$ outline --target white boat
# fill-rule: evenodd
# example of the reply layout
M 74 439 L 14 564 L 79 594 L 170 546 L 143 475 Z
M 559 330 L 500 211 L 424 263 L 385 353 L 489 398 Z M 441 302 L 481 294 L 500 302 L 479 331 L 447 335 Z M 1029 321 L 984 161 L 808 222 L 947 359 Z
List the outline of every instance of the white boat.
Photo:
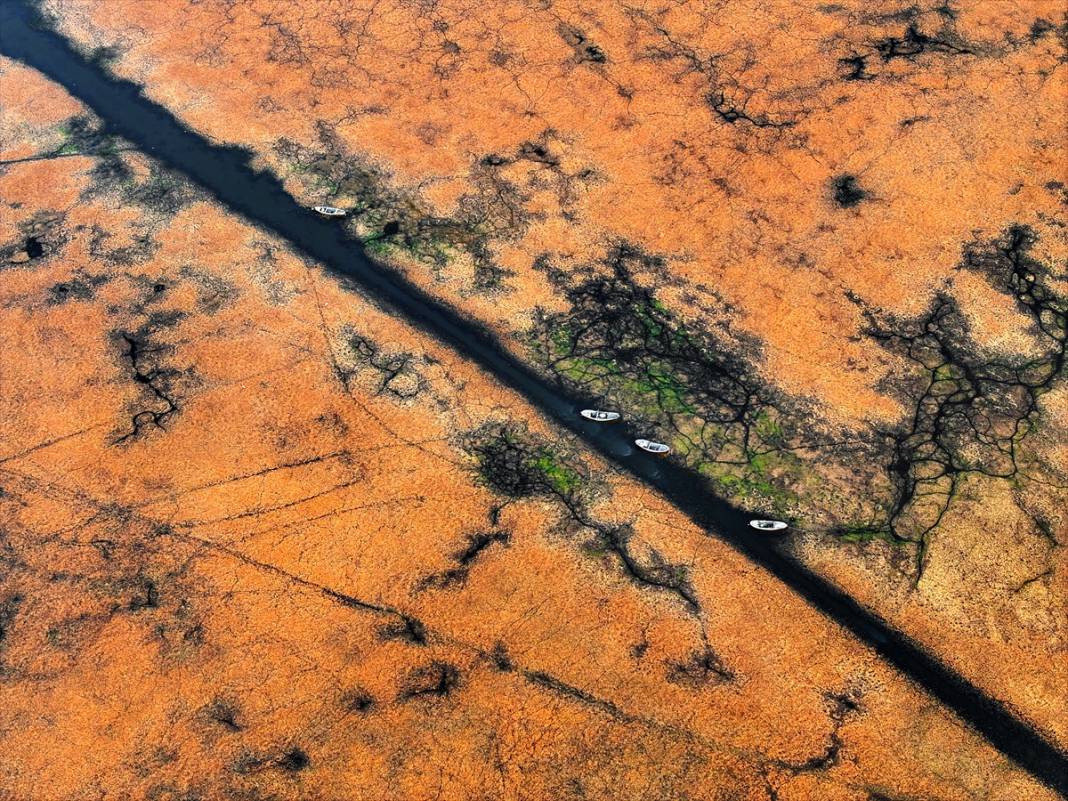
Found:
M 788 528 L 788 524 L 786 522 L 771 520 L 752 520 L 748 522 L 751 528 L 763 531 L 780 531 Z
M 614 421 L 620 418 L 620 414 L 615 412 L 589 409 L 583 409 L 580 413 L 584 418 L 598 422 Z
M 346 210 L 336 207 L 323 205 L 313 207 L 313 210 L 324 216 L 335 217 L 345 216 L 347 214 Z
M 635 439 L 635 444 L 640 448 L 651 453 L 662 454 L 670 451 L 670 447 L 668 445 L 645 439 Z

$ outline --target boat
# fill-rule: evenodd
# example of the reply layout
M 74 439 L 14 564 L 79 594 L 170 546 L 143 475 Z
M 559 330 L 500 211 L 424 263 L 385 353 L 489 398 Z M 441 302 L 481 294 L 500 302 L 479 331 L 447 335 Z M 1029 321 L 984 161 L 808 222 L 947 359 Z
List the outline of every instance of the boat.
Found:
M 651 453 L 661 454 L 669 452 L 670 448 L 668 445 L 646 439 L 639 438 L 635 440 L 635 444 L 640 448 Z
M 337 207 L 322 205 L 313 207 L 313 210 L 324 216 L 335 217 L 345 216 L 347 214 L 346 210 Z
M 616 420 L 620 418 L 620 414 L 615 412 L 589 409 L 583 409 L 580 413 L 584 418 L 598 422 L 606 422 Z
M 788 528 L 788 524 L 785 522 L 773 520 L 749 520 L 749 526 L 755 529 L 763 531 L 780 531 Z

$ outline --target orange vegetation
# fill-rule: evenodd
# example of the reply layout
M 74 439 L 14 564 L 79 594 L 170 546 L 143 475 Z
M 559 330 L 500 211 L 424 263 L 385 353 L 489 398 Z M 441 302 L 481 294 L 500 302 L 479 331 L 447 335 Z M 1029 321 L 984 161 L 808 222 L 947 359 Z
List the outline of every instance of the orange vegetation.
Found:
M 93 176 L 96 157 L 69 156 L 0 167 L 0 246 L 12 243 L 2 285 L 2 374 L 0 594 L 0 798 L 287 798 L 1010 799 L 1051 797 L 945 711 L 761 571 L 706 535 L 658 498 L 589 455 L 472 366 L 172 178 L 175 209 L 145 207 Z M 1037 231 L 1043 260 L 1058 264 L 1066 248 L 1054 222 L 1063 189 L 1064 78 L 1055 31 L 1034 36 L 1037 19 L 1059 24 L 1059 3 L 969 3 L 951 17 L 932 8 L 905 18 L 837 4 L 729 3 L 717 11 L 566 4 L 159 2 L 47 2 L 61 29 L 88 50 L 114 46 L 109 64 L 200 132 L 249 146 L 303 201 L 357 202 L 301 174 L 277 146 L 282 139 L 324 148 L 365 163 L 408 217 L 461 217 L 475 207 L 492 263 L 512 274 L 488 294 L 472 284 L 472 253 L 454 247 L 441 265 L 386 250 L 411 278 L 507 335 L 526 332 L 536 307 L 563 304 L 533 262 L 543 254 L 567 271 L 597 260 L 621 238 L 665 257 L 673 280 L 662 301 L 696 327 L 722 322 L 759 341 L 766 380 L 817 403 L 822 425 L 892 423 L 904 410 L 880 385 L 901 363 L 859 333 L 865 321 L 847 292 L 898 315 L 921 312 L 936 290 L 952 290 L 990 348 L 1026 352 L 1031 335 L 1004 297 L 957 269 L 963 244 L 1023 223 Z M 1013 500 L 1011 486 L 974 478 L 931 546 L 924 581 L 914 588 L 883 542 L 847 545 L 812 534 L 798 540 L 798 553 L 1043 730 L 1065 742 L 1063 517 L 1053 513 L 1052 547 Z M 583 465 L 583 501 L 597 520 L 634 529 L 628 547 L 641 564 L 680 570 L 696 603 L 627 577 L 619 560 L 550 498 L 504 499 L 480 478 L 465 438 L 493 421 L 515 421 Z M 36 73 L 2 61 L 1 161 L 54 151 L 76 104 Z M 845 80 L 857 55 L 912 24 L 947 44 L 911 58 L 864 58 L 864 80 Z M 833 202 L 833 180 L 851 174 L 867 198 L 851 208 Z M 441 581 L 478 534 L 496 535 L 454 582 Z M 125 152 L 132 184 L 154 181 L 156 164 Z M 1049 436 L 1041 456 L 1064 462 L 1063 443 Z M 21 243 L 32 232 L 46 252 L 32 259 Z M 387 389 L 379 355 L 399 370 Z M 481 162 L 495 153 L 506 161 L 490 175 Z
M 303 200 L 358 204 L 368 181 L 333 183 L 309 174 L 284 141 L 365 166 L 388 194 L 387 212 L 411 224 L 450 214 L 470 226 L 510 291 L 479 292 L 470 251 L 447 246 L 436 263 L 387 245 L 379 248 L 415 280 L 498 330 L 507 341 L 528 329 L 536 306 L 558 309 L 562 302 L 535 264 L 541 256 L 566 272 L 602 258 L 611 243 L 624 240 L 666 258 L 671 281 L 660 288 L 660 299 L 692 324 L 756 337 L 764 379 L 819 410 L 807 427 L 888 427 L 911 413 L 883 384 L 907 373 L 908 365 L 864 334 L 866 308 L 903 316 L 921 313 L 937 292 L 953 295 L 979 344 L 997 353 L 1027 353 L 1036 346 L 1027 320 L 982 278 L 958 269 L 965 244 L 992 239 L 1015 223 L 1036 231 L 1037 257 L 1057 270 L 1068 254 L 1060 214 L 1066 182 L 1062 2 L 1041 0 L 911 4 L 756 2 L 738 0 L 714 5 L 534 3 L 278 2 L 112 2 L 46 3 L 61 30 L 88 51 L 108 54 L 110 68 L 135 80 L 192 127 L 217 139 L 245 144 Z M 919 584 L 897 565 L 913 561 L 880 542 L 851 547 L 823 537 L 813 504 L 793 510 L 814 523 L 799 549 L 806 559 L 933 648 L 968 676 L 1068 743 L 1057 686 L 1064 684 L 1064 495 L 1049 481 L 1028 483 L 1022 491 L 1042 510 L 1046 534 L 1014 500 L 1013 486 L 970 477 L 920 558 L 927 567 Z M 1056 414 L 1063 386 L 1043 404 L 1047 427 L 1031 443 L 1035 461 L 1065 470 L 1068 452 Z M 875 493 L 846 468 L 807 481 L 808 491 L 849 499 Z

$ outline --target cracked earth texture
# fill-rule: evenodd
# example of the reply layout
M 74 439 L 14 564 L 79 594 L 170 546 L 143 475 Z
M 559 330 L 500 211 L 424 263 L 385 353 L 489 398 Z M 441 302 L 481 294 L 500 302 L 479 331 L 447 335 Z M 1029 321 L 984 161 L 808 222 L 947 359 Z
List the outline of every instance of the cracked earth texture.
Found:
M 4 521 L 0 675 L 4 799 L 136 798 L 872 798 L 889 792 L 950 798 L 1044 796 L 1042 789 L 804 603 L 633 482 L 613 472 L 457 356 L 408 328 L 263 233 L 243 224 L 122 143 L 94 141 L 89 153 L 61 152 L 70 130 L 93 130 L 93 120 L 58 88 L 13 62 L 1 62 L 9 104 L 4 126 L 4 241 L 9 242 L 2 297 L 5 363 L 0 476 Z
M 542 422 L 515 397 L 264 234 L 244 226 L 105 130 L 71 99 L 28 69 L 3 62 L 3 298 L 4 362 L 4 579 L 0 607 L 5 746 L 0 766 L 14 797 L 343 797 L 450 798 L 1043 798 L 1042 792 L 942 711 L 770 579 Z M 247 146 L 301 199 L 357 209 L 347 224 L 375 256 L 495 330 L 531 363 L 644 419 L 725 496 L 794 521 L 796 552 L 1064 746 L 1065 433 L 1064 16 L 1062 3 L 818 4 L 719 3 L 706 6 L 429 3 L 130 2 L 45 2 L 59 30 L 198 131 Z
M 822 4 L 722 2 L 706 5 L 519 3 L 474 4 L 222 2 L 147 4 L 44 3 L 60 30 L 201 132 L 249 147 L 301 200 L 345 205 L 358 211 L 348 223 L 372 253 L 499 332 L 517 353 L 557 377 L 599 393 L 656 432 L 736 503 L 796 522 L 795 549 L 811 564 L 1066 744 L 1063 704 L 1066 468 L 1064 362 L 1065 332 L 1065 15 L 1060 2 Z M 918 355 L 898 334 L 936 319 L 946 323 Z M 1043 301 L 1028 305 L 1012 282 L 1021 266 L 1040 283 Z M 606 296 L 605 275 L 619 277 Z

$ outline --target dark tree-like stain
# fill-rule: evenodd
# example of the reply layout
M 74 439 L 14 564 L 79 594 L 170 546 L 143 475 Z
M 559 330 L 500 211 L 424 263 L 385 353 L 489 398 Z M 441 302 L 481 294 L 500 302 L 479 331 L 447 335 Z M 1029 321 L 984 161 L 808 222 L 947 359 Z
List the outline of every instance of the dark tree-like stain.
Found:
M 800 114 L 787 115 L 774 115 L 768 111 L 758 111 L 750 107 L 758 91 L 744 84 L 745 74 L 752 65 L 751 59 L 744 59 L 733 69 L 725 68 L 723 53 L 704 53 L 700 48 L 687 42 L 684 37 L 663 26 L 658 15 L 636 7 L 628 10 L 628 15 L 643 28 L 647 28 L 657 38 L 657 43 L 636 55 L 638 59 L 679 65 L 679 69 L 672 77 L 677 84 L 698 75 L 702 86 L 701 96 L 718 121 L 732 126 L 739 123 L 758 129 L 781 131 L 797 126 Z
M 592 550 L 601 549 L 615 557 L 626 575 L 640 586 L 672 593 L 685 603 L 688 610 L 696 614 L 700 611 L 700 605 L 695 591 L 690 582 L 690 575 L 686 566 L 669 562 L 653 547 L 647 546 L 644 558 L 639 558 L 632 547 L 633 529 L 628 525 L 608 525 L 590 520 L 588 524 L 596 533 L 597 537 Z
M 850 541 L 877 538 L 916 547 L 915 580 L 921 578 L 927 539 L 940 524 L 962 476 L 972 473 L 1009 479 L 1019 476 L 1019 446 L 1038 424 L 1038 398 L 1064 373 L 1065 299 L 1056 294 L 1049 270 L 1029 255 L 1035 236 L 1026 228 L 1014 227 L 996 242 L 968 245 L 960 268 L 983 274 L 1034 321 L 1035 335 L 1046 350 L 1039 358 L 991 358 L 969 337 L 965 318 L 951 296 L 939 294 L 928 313 L 912 320 L 893 318 L 866 308 L 869 335 L 913 364 L 911 378 L 889 389 L 912 410 L 902 429 L 871 429 L 847 432 L 821 431 L 809 423 L 810 411 L 761 383 L 750 353 L 720 341 L 712 331 L 690 329 L 659 303 L 649 286 L 664 279 L 658 260 L 624 244 L 616 247 L 600 265 L 563 272 L 544 260 L 541 266 L 569 302 L 568 311 L 538 315 L 531 339 L 542 364 L 559 378 L 625 412 L 646 430 L 665 432 L 686 461 L 714 476 L 723 491 L 746 502 L 771 507 L 812 501 L 792 494 L 792 478 L 829 468 L 856 471 L 858 464 L 876 473 L 856 512 L 819 509 L 831 519 L 834 533 Z M 848 175 L 841 186 L 845 201 L 862 192 Z M 614 548 L 616 540 L 609 532 L 600 532 L 600 547 Z M 802 463 L 795 453 L 813 454 Z
M 715 89 L 706 96 L 706 100 L 719 119 L 729 124 L 733 124 L 742 121 L 758 128 L 784 129 L 794 127 L 797 123 L 792 120 L 774 120 L 765 114 L 752 114 L 746 110 L 746 102 L 739 102 L 722 89 Z
M 876 76 L 868 71 L 867 56 L 857 54 L 846 57 L 839 58 L 838 62 L 841 72 L 840 76 L 843 80 L 850 81 L 869 81 L 874 80 Z
M 12 593 L 4 598 L 0 605 L 0 645 L 2 645 L 6 637 L 8 632 L 12 626 L 24 599 L 22 595 L 18 593 Z
M 958 37 L 949 33 L 930 35 L 921 31 L 915 23 L 910 23 L 900 36 L 885 37 L 874 42 L 874 49 L 884 61 L 891 61 L 895 59 L 913 59 L 923 54 L 932 52 L 952 55 L 973 54 L 973 50 Z
M 758 349 L 753 342 L 729 341 L 715 331 L 688 326 L 658 301 L 651 285 L 666 280 L 663 261 L 625 243 L 613 247 L 601 263 L 564 273 L 542 264 L 569 302 L 568 311 L 550 314 L 538 312 L 531 337 L 537 358 L 559 379 L 613 407 L 622 409 L 645 430 L 663 432 L 687 461 L 730 485 L 721 488 L 737 496 L 760 495 L 765 503 L 784 500 L 785 487 L 776 476 L 790 466 L 789 449 L 800 445 L 811 429 L 801 424 L 801 411 L 762 382 L 753 361 Z
M 695 689 L 711 684 L 732 681 L 735 677 L 734 672 L 727 667 L 711 647 L 706 645 L 703 649 L 693 652 L 686 661 L 673 661 L 668 664 L 667 681 L 682 685 Z
M 797 774 L 823 771 L 833 767 L 839 763 L 843 746 L 840 730 L 850 717 L 861 711 L 859 697 L 853 692 L 842 692 L 840 693 L 828 693 L 825 697 L 828 707 L 828 713 L 831 723 L 831 728 L 827 744 L 821 752 L 800 761 L 775 760 L 775 765 L 792 773 Z
M 521 144 L 516 155 L 517 159 L 535 162 L 550 167 L 557 167 L 559 164 L 559 159 L 553 155 L 546 142 L 532 142 L 528 141 Z
M 427 643 L 427 632 L 423 623 L 419 620 L 408 615 L 401 615 L 398 619 L 382 626 L 378 630 L 379 636 L 384 640 L 400 640 L 413 645 L 422 646 Z
M 983 52 L 983 47 L 966 41 L 955 29 L 956 13 L 946 5 L 935 9 L 941 19 L 936 32 L 929 32 L 921 26 L 921 10 L 916 6 L 908 6 L 895 13 L 876 15 L 868 18 L 867 22 L 879 25 L 894 22 L 905 24 L 898 34 L 869 36 L 862 45 L 851 45 L 848 54 L 837 59 L 840 79 L 847 81 L 871 81 L 877 79 L 883 71 L 899 61 L 922 69 L 922 56 L 937 55 L 947 59 L 963 56 L 975 56 Z
M 151 427 L 165 431 L 168 420 L 181 409 L 175 392 L 181 371 L 161 364 L 161 358 L 171 350 L 156 343 L 151 337 L 153 325 L 147 324 L 136 332 L 118 332 L 118 338 L 125 347 L 124 357 L 128 362 L 134 382 L 143 388 L 148 401 L 147 405 L 134 411 L 130 419 L 131 429 L 114 440 L 115 444 L 123 443 L 139 436 Z
M 398 701 L 406 701 L 423 698 L 446 698 L 460 686 L 460 672 L 455 666 L 446 662 L 436 660 L 427 665 L 415 668 L 409 672 L 402 683 L 402 687 L 398 695 Z
M 479 532 L 467 535 L 467 543 L 465 547 L 453 554 L 455 566 L 441 572 L 430 575 L 421 581 L 419 585 L 419 589 L 447 589 L 465 583 L 471 568 L 485 550 L 498 543 L 506 546 L 510 543 L 511 537 L 509 531 L 497 530 L 489 532 Z
M 561 22 L 557 28 L 557 34 L 574 50 L 574 60 L 579 63 L 587 63 L 602 64 L 607 62 L 607 56 L 599 46 L 588 40 L 587 36 L 581 29 Z
M 282 755 L 277 761 L 277 766 L 284 771 L 291 773 L 295 773 L 304 770 L 309 767 L 311 762 L 309 757 L 305 751 L 298 747 L 293 747 L 282 754 Z
M 615 559 L 626 576 L 644 588 L 665 591 L 675 595 L 694 613 L 701 609 L 691 584 L 686 566 L 667 562 L 655 548 L 647 546 L 643 555 L 636 553 L 632 543 L 634 532 L 629 524 L 610 524 L 599 521 L 589 513 L 585 498 L 588 492 L 589 477 L 584 465 L 573 456 L 539 441 L 523 426 L 498 423 L 490 423 L 467 435 L 465 448 L 475 457 L 480 478 L 491 489 L 512 499 L 541 497 L 557 501 L 570 523 L 593 534 L 594 540 L 583 547 L 589 554 L 597 556 L 609 555 Z
M 0 247 L 0 265 L 5 263 L 16 265 L 31 263 L 44 259 L 50 259 L 60 254 L 72 237 L 65 225 L 66 213 L 47 211 L 39 211 L 30 218 L 18 223 L 18 234 Z
M 1056 27 L 1050 21 L 1043 18 L 1036 18 L 1031 25 L 1029 32 L 1029 37 L 1032 42 L 1037 42 L 1045 36 Z
M 503 280 L 510 274 L 495 263 L 487 241 L 491 235 L 511 235 L 520 229 L 526 218 L 522 208 L 524 200 L 517 188 L 495 173 L 491 157 L 481 159 L 473 165 L 471 179 L 477 190 L 460 199 L 458 213 L 452 217 L 436 216 L 418 197 L 391 187 L 389 175 L 350 152 L 332 124 L 321 120 L 316 123 L 317 140 L 308 145 L 283 138 L 274 143 L 274 154 L 285 163 L 312 180 L 320 193 L 325 191 L 329 200 L 339 197 L 355 198 L 350 216 L 375 233 L 366 237 L 366 248 L 372 256 L 398 250 L 440 272 L 448 266 L 450 249 L 466 251 L 474 263 L 474 290 L 495 291 L 503 289 Z M 382 109 L 372 109 L 367 113 L 381 113 Z
M 556 497 L 566 501 L 574 499 L 584 480 L 584 470 L 578 460 L 556 449 L 536 441 L 523 426 L 498 423 L 490 423 L 467 435 L 464 446 L 477 459 L 477 470 L 482 481 L 493 490 L 509 498 L 544 497 Z
M 235 705 L 221 699 L 216 699 L 204 709 L 203 713 L 207 719 L 232 733 L 240 732 L 244 728 L 239 721 L 239 712 Z
M 851 208 L 856 206 L 867 197 L 868 193 L 857 185 L 855 176 L 846 174 L 835 177 L 832 181 L 832 196 L 836 204 L 843 208 Z
M 369 369 L 378 375 L 378 384 L 376 394 L 389 396 L 398 401 L 406 401 L 418 397 L 428 385 L 417 367 L 417 359 L 412 353 L 405 351 L 387 352 L 370 337 L 350 330 L 347 335 L 347 343 L 356 363 L 356 370 L 351 371 L 338 368 L 341 373 L 339 377 L 346 385 L 360 369 Z
M 102 274 L 90 274 L 79 271 L 69 280 L 52 285 L 48 291 L 47 301 L 49 305 L 58 305 L 71 301 L 81 301 L 93 299 L 97 288 L 110 280 L 109 276 Z
M 346 692 L 342 697 L 341 705 L 345 710 L 362 714 L 366 714 L 372 711 L 376 704 L 374 697 L 365 689 L 357 686 Z
M 1041 355 L 1012 358 L 987 356 L 971 337 L 966 319 L 953 298 L 941 293 L 926 313 L 913 320 L 881 317 L 868 309 L 869 335 L 912 365 L 912 375 L 900 390 L 911 400 L 912 414 L 900 429 L 882 432 L 889 450 L 886 468 L 894 489 L 885 520 L 876 527 L 894 540 L 919 543 L 917 581 L 922 574 L 928 540 L 952 502 L 962 478 L 970 473 L 1005 479 L 1028 478 L 1034 466 L 1021 464 L 1021 445 L 1036 429 L 1040 412 L 1039 400 L 1064 374 L 1068 299 L 1056 292 L 1050 270 L 1030 254 L 1035 240 L 1031 229 L 1014 225 L 998 240 L 966 246 L 960 269 L 980 273 L 999 291 L 1012 298 L 1018 309 L 1030 318 Z

